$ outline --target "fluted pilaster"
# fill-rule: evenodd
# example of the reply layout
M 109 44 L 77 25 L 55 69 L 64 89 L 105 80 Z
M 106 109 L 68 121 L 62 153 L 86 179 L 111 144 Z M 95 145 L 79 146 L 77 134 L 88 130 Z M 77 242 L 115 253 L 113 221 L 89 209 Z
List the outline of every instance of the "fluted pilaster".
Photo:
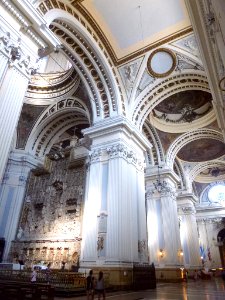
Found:
M 181 263 L 178 253 L 181 248 L 181 245 L 179 231 L 179 226 L 177 210 L 177 206 L 175 192 L 176 191 L 175 184 L 176 176 L 168 170 L 161 169 L 161 183 L 164 182 L 164 189 L 157 191 L 157 181 L 158 179 L 157 170 L 149 171 L 146 177 L 147 218 L 148 230 L 148 242 L 150 257 L 150 261 L 153 261 L 157 265 L 161 267 L 178 267 Z
M 36 166 L 37 161 L 30 156 L 24 153 L 17 152 L 13 152 L 10 157 L 7 167 L 7 171 L 4 175 L 4 179 L 0 187 L 0 208 L 1 206 L 0 215 L 0 236 L 5 238 L 6 242 L 3 259 L 7 261 L 8 254 L 10 249 L 11 241 L 15 239 L 16 233 L 24 198 L 25 191 L 27 180 L 30 170 Z
M 28 82 L 28 78 L 19 72 L 16 67 L 11 67 L 7 72 L 5 76 L 4 81 L 2 84 L 0 92 L 0 109 L 1 113 L 0 124 L 0 142 L 1 146 L 0 169 L 0 182 L 2 179 L 3 175 L 11 145 L 12 140 L 19 117 L 22 106 L 23 100 L 27 86 Z
M 196 211 L 194 206 L 195 196 L 188 195 L 182 194 L 177 198 L 178 204 L 179 222 L 182 247 L 184 255 L 184 262 L 185 266 L 189 267 L 198 268 L 201 264 L 199 248 L 198 233 L 196 218 Z

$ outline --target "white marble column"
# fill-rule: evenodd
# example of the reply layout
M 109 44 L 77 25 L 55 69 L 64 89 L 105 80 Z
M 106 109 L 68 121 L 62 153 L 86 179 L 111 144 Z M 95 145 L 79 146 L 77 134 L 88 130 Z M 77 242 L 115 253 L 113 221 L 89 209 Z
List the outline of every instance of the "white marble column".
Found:
M 13 66 L 9 69 L 8 69 L 6 74 L 0 90 L 0 109 L 1 113 L 0 122 L 0 142 L 1 146 L 0 169 L 0 183 L 4 172 L 8 157 L 13 136 L 17 125 L 23 102 L 24 96 L 27 88 L 28 82 L 28 77 L 23 74 L 16 66 Z
M 6 242 L 4 251 L 3 260 L 6 261 L 8 256 L 11 244 L 11 241 L 15 239 L 19 220 L 21 211 L 23 204 L 27 180 L 30 170 L 34 168 L 37 164 L 37 160 L 32 157 L 21 151 L 15 151 L 11 153 L 7 166 L 7 170 L 4 175 L 4 178 L 0 186 L 0 237 L 5 239 Z
M 0 119 L 0 148 L 1 152 L 0 161 L 0 183 L 2 179 L 7 161 L 11 145 L 22 107 L 24 96 L 27 89 L 28 83 L 30 76 L 29 66 L 30 62 L 30 56 L 23 51 L 19 41 L 11 38 L 9 33 L 5 32 L 0 28 L 0 90 L 0 110 L 1 114 Z
M 81 267 L 100 265 L 120 267 L 122 265 L 130 268 L 134 263 L 148 263 L 145 200 L 144 173 L 144 145 L 145 140 L 140 140 L 129 132 L 123 123 L 116 125 L 109 133 L 108 129 L 104 134 L 104 128 L 100 131 L 96 133 L 94 128 L 90 128 L 86 130 L 93 141 L 90 159 L 90 165 L 84 210 L 82 250 L 81 257 Z
M 179 221 L 181 244 L 184 256 L 183 257 L 184 266 L 188 268 L 200 268 L 201 264 L 199 248 L 198 232 L 196 218 L 196 211 L 194 206 L 194 202 L 196 202 L 196 197 L 191 194 L 182 194 L 177 197 L 178 207 Z
M 100 161 L 101 155 L 101 151 L 96 151 L 95 153 L 93 152 L 90 158 L 90 162 L 89 169 L 87 173 L 85 200 L 83 222 L 82 237 L 81 260 L 83 266 L 88 265 L 92 265 L 96 264 L 97 254 L 97 249 L 98 227 L 98 221 L 97 217 L 100 212 L 101 202 L 101 159 Z
M 154 262 L 156 266 L 163 267 L 177 267 L 181 265 L 180 259 L 178 254 L 181 247 L 177 209 L 177 205 L 175 193 L 176 190 L 175 185 L 176 179 L 177 181 L 176 175 L 171 172 L 161 169 L 162 174 L 160 179 L 161 183 L 165 182 L 165 188 L 158 192 L 154 184 L 157 184 L 157 171 L 155 171 L 155 175 L 147 172 L 146 179 L 147 203 L 148 244 L 150 257 L 150 261 Z

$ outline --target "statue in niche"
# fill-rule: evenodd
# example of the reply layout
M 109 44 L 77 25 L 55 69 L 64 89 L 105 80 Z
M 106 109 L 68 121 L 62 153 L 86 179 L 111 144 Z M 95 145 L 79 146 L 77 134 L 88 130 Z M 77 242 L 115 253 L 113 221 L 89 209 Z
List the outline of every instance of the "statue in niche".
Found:
M 17 240 L 20 240 L 22 238 L 23 234 L 23 229 L 20 227 L 18 230 L 17 236 Z
M 125 66 L 125 71 L 124 75 L 125 73 L 126 83 L 126 87 L 128 88 L 132 88 L 134 83 L 135 77 L 135 67 L 136 63 L 132 63 L 134 64 L 131 64 L 127 66 Z
M 104 237 L 103 236 L 99 236 L 98 238 L 97 245 L 97 250 L 100 251 L 104 249 Z

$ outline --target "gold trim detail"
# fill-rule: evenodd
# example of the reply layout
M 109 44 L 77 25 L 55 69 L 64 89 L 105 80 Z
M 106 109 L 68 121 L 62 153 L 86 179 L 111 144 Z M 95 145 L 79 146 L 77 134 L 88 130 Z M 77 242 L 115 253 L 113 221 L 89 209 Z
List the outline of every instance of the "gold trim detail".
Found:
M 219 87 L 221 91 L 225 91 L 225 77 L 223 77 L 219 82 Z
M 150 54 L 150 55 L 147 62 L 147 69 L 149 73 L 152 77 L 161 78 L 165 77 L 171 74 L 174 70 L 176 66 L 176 57 L 174 53 L 170 50 L 166 48 L 159 48 L 155 50 Z M 167 72 L 163 73 L 158 73 L 153 70 L 151 66 L 151 62 L 153 57 L 158 53 L 159 53 L 162 52 L 169 54 L 171 57 L 173 62 L 171 67 Z

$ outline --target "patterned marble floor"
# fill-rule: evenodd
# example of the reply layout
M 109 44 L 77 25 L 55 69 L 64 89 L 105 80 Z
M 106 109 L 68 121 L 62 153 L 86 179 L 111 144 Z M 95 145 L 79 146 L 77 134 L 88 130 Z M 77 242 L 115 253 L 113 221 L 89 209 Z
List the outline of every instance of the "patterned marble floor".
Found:
M 188 283 L 161 283 L 157 284 L 156 290 L 150 290 L 134 292 L 124 292 L 108 293 L 106 296 L 107 299 L 118 300 L 168 300 L 220 300 L 225 299 L 225 284 L 221 278 L 214 278 L 210 281 L 202 281 L 200 280 L 196 282 L 190 280 Z M 68 298 L 73 300 L 85 300 L 87 296 L 78 297 Z M 69 299 L 67 298 L 60 298 L 56 297 L 55 299 L 62 300 Z M 94 297 L 97 299 L 97 296 Z

